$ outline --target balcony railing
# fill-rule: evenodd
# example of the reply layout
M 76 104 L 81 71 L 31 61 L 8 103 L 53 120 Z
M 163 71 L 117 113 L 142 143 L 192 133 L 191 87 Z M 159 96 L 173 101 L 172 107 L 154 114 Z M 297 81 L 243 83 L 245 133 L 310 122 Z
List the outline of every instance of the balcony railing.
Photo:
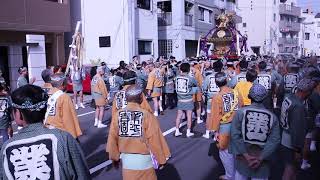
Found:
M 301 15 L 301 8 L 299 7 L 293 6 L 286 4 L 280 4 L 279 9 L 280 14 L 284 14 L 289 15 L 296 16 L 300 17 Z
M 284 44 L 291 45 L 298 45 L 298 38 L 281 38 L 283 37 L 279 38 L 279 44 L 283 44 L 286 45 Z
M 185 14 L 185 26 L 193 26 L 193 15 L 191 14 Z
M 165 12 L 161 13 L 158 13 L 158 26 L 168 26 L 172 25 L 172 12 Z
M 301 27 L 300 26 L 301 24 L 297 22 L 293 22 L 281 20 L 279 23 L 279 27 L 281 32 L 299 32 Z

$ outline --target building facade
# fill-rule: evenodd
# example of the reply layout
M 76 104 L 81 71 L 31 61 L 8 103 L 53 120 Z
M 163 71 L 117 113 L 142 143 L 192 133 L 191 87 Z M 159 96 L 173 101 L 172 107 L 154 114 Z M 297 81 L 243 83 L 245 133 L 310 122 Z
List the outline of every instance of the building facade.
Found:
M 242 22 L 239 26 L 239 30 L 248 36 L 248 42 L 247 40 L 249 50 L 248 54 L 267 55 L 274 55 L 278 53 L 278 46 L 279 22 L 279 8 L 280 4 L 279 0 L 259 0 L 255 1 L 251 0 L 239 0 L 238 3 L 239 13 L 242 18 Z
M 301 47 L 301 55 L 304 56 L 319 56 L 320 54 L 320 13 L 316 14 L 316 15 L 311 11 L 307 8 L 302 14 L 303 21 L 301 25 L 300 41 Z
M 159 55 L 166 57 L 174 56 L 179 60 L 197 55 L 197 50 L 198 42 L 200 35 L 205 36 L 210 30 L 216 26 L 215 18 L 224 11 L 236 13 L 236 0 L 158 0 L 157 4 L 158 10 L 158 19 Z M 240 23 L 241 18 L 237 16 L 236 21 Z
M 281 54 L 285 54 L 287 53 L 295 55 L 300 55 L 301 50 L 300 52 L 301 47 L 299 41 L 299 34 L 301 30 L 301 24 L 302 20 L 301 15 L 301 8 L 296 6 L 298 5 L 296 0 L 281 0 L 281 2 L 279 8 L 280 19 L 279 24 L 279 32 L 280 32 L 278 41 L 279 49 L 279 53 Z
M 4 77 L 13 90 L 16 88 L 16 81 L 19 75 L 18 72 L 18 68 L 22 66 L 27 66 L 29 70 L 29 77 L 36 77 L 36 84 L 42 84 L 41 71 L 48 65 L 60 64 L 65 62 L 64 41 L 64 32 L 70 31 L 70 8 L 68 0 L 2 0 L 0 8 L 0 68 L 4 74 Z
M 114 0 L 110 1 L 102 0 L 82 0 L 80 1 L 73 1 L 71 6 L 72 28 L 74 29 L 77 21 L 82 21 L 81 31 L 84 38 L 84 64 L 89 64 L 95 62 L 102 61 L 106 62 L 109 66 L 116 67 L 119 63 L 119 61 L 123 60 L 128 63 L 132 58 L 133 56 L 137 55 L 142 62 L 158 56 L 158 42 L 157 9 L 155 0 L 137 0 L 133 1 L 123 0 Z M 68 38 L 68 43 L 71 43 L 71 34 Z

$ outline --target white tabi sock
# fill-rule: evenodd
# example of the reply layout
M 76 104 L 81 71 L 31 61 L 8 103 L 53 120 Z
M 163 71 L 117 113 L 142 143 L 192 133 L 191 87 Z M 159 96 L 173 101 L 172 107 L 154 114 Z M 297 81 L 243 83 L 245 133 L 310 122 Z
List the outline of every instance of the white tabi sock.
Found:
M 163 110 L 162 106 L 159 107 L 161 113 Z

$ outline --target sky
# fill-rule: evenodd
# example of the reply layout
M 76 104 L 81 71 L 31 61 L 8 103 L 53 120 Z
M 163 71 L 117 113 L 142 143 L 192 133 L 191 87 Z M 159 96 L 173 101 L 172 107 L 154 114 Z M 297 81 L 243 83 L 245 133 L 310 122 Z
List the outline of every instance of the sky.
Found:
M 312 8 L 314 11 L 315 12 L 320 12 L 320 0 L 298 0 L 298 5 L 304 9 L 312 7 Z

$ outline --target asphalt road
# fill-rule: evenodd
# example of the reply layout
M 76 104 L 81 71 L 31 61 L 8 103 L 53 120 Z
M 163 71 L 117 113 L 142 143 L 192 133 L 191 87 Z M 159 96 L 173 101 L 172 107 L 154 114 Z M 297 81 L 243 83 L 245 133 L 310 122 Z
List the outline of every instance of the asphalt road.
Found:
M 158 172 L 158 179 L 173 180 L 214 180 L 224 173 L 224 171 L 218 158 L 216 161 L 214 158 L 207 155 L 209 146 L 211 140 L 204 139 L 201 134 L 205 132 L 205 123 L 199 124 L 194 124 L 193 132 L 195 132 L 195 136 L 191 138 L 188 138 L 184 135 L 180 137 L 174 137 L 174 130 L 176 111 L 175 109 L 173 110 L 166 110 L 165 115 L 159 116 L 158 120 L 159 120 L 162 131 L 164 134 L 170 148 L 172 155 L 165 170 Z M 79 109 L 77 112 L 83 133 L 83 136 L 80 137 L 80 141 L 90 169 L 90 171 L 94 180 L 118 180 L 122 179 L 121 173 L 121 169 L 117 170 L 113 168 L 105 150 L 109 127 L 100 129 L 94 127 L 94 109 L 87 107 L 84 109 Z M 298 179 L 309 180 L 319 180 L 320 158 L 313 155 L 312 164 L 313 162 L 313 167 L 307 171 L 300 171 Z M 273 161 L 272 177 L 269 179 L 276 180 L 281 179 L 281 163 L 275 154 Z M 106 110 L 103 124 L 104 123 L 109 125 L 111 118 L 111 110 Z M 181 131 L 185 134 L 186 129 L 185 123 L 182 124 Z

